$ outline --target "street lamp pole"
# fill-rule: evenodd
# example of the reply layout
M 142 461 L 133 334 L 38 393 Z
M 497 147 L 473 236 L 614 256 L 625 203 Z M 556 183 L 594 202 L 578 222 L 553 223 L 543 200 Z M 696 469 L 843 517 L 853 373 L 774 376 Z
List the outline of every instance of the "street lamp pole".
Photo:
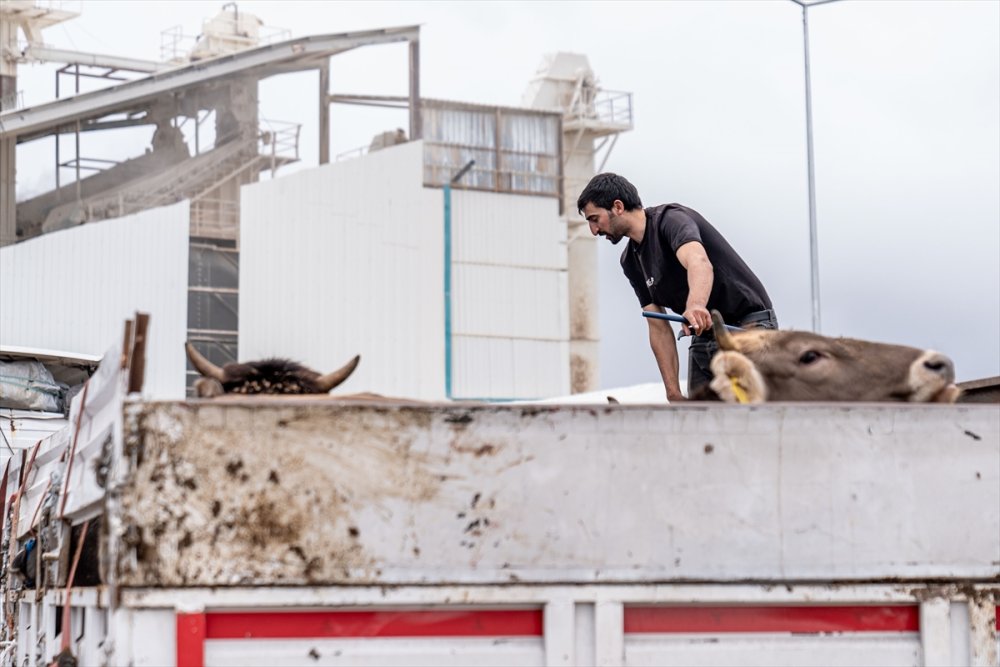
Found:
M 817 233 L 815 183 L 812 112 L 808 11 L 809 7 L 837 1 L 838 0 L 790 0 L 802 8 L 804 52 L 805 91 L 808 188 L 809 224 L 811 283 L 812 328 L 814 332 L 819 333 L 821 329 L 818 244 Z

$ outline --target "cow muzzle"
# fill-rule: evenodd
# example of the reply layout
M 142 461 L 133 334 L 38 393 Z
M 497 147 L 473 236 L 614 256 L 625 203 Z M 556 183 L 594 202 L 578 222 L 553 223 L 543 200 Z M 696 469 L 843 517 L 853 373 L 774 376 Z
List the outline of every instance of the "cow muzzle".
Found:
M 953 362 L 947 356 L 929 349 L 923 353 L 911 364 L 908 377 L 908 383 L 910 391 L 908 401 L 913 402 L 941 402 L 952 403 L 957 399 L 959 391 L 954 384 L 955 375 Z

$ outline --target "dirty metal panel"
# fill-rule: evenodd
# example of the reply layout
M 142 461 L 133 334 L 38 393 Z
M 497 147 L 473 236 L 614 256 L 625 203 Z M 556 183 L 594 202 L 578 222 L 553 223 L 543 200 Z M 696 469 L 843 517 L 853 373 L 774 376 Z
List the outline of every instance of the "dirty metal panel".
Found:
M 138 586 L 217 586 L 259 584 L 341 584 L 710 581 L 960 579 L 1000 579 L 1000 414 L 987 406 L 610 406 L 606 407 L 389 405 L 287 400 L 133 404 L 139 426 L 138 464 L 121 494 L 125 550 L 118 563 L 122 584 Z
M 63 476 L 69 478 L 68 484 L 64 482 L 65 497 L 60 500 L 60 514 L 75 522 L 99 513 L 103 504 L 108 473 L 115 438 L 120 438 L 121 405 L 126 389 L 120 365 L 121 345 L 117 344 L 108 349 L 95 375 L 90 379 L 86 393 L 79 393 L 73 401 L 69 419 L 72 433 L 69 450 L 74 458 L 64 471 Z

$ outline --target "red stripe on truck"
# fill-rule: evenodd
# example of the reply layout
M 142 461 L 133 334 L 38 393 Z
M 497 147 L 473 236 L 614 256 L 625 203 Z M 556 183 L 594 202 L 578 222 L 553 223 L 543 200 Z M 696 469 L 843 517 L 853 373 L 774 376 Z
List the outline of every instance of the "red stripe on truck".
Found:
M 794 606 L 685 606 L 627 607 L 624 611 L 624 633 L 743 633 L 766 632 L 810 633 L 835 632 L 919 632 L 919 606 L 913 605 Z
M 206 632 L 206 613 L 177 613 L 176 618 L 176 664 L 180 667 L 204 667 L 204 644 Z
M 275 639 L 341 637 L 418 637 L 541 636 L 543 632 L 542 610 L 538 609 L 525 610 L 451 611 L 359 611 L 265 612 L 213 612 L 206 614 L 206 639 Z

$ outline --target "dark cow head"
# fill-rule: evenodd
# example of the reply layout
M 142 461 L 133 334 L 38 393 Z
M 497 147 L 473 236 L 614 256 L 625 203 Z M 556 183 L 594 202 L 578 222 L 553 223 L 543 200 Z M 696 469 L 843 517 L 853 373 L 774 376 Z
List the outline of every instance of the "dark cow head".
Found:
M 283 359 L 273 359 L 244 363 L 229 363 L 220 368 L 207 360 L 190 343 L 186 343 L 186 352 L 194 367 L 203 377 L 194 382 L 198 397 L 209 398 L 227 394 L 278 394 L 283 395 L 306 394 L 325 394 L 346 380 L 358 365 L 361 356 L 356 356 L 340 369 L 326 375 L 322 375 L 295 362 Z
M 954 384 L 953 362 L 943 354 L 929 350 L 843 338 L 831 338 L 808 332 L 753 329 L 741 332 L 727 332 L 718 311 L 713 311 L 713 327 L 720 349 L 710 364 L 714 377 L 710 384 L 711 392 L 726 402 L 757 403 L 768 401 L 954 402 L 960 393 Z

